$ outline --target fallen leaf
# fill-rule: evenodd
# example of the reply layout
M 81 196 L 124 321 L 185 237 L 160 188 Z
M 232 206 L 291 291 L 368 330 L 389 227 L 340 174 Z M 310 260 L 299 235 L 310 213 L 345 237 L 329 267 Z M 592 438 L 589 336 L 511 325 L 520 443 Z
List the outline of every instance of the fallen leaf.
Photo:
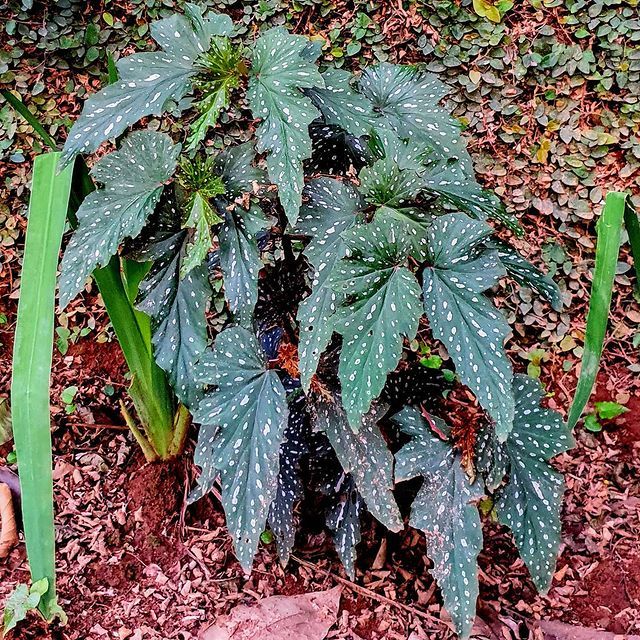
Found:
M 342 587 L 336 587 L 330 590 L 294 596 L 274 596 L 260 600 L 256 605 L 250 606 L 241 605 L 234 608 L 229 615 L 219 619 L 216 624 L 204 630 L 199 636 L 200 640 L 323 640 L 332 626 L 336 623 Z
M 0 559 L 6 558 L 13 547 L 17 544 L 18 540 L 17 527 L 14 512 L 12 496 L 10 488 L 6 483 L 0 483 Z
M 640 636 L 634 635 L 626 635 L 622 636 L 612 633 L 591 628 L 571 625 L 555 621 L 549 621 L 543 620 L 538 622 L 539 628 L 543 631 L 545 640 L 618 640 L 623 637 L 626 640 L 640 640 Z

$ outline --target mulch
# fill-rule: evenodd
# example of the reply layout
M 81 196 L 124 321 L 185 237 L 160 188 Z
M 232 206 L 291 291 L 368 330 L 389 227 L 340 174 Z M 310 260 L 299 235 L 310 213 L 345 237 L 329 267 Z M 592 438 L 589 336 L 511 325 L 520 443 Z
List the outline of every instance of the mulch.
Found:
M 98 640 L 102 638 L 146 640 L 195 639 L 200 631 L 239 604 L 249 604 L 270 595 L 291 595 L 326 589 L 339 584 L 344 587 L 338 623 L 328 638 L 363 639 L 450 638 L 448 619 L 431 576 L 422 536 L 411 529 L 392 535 L 366 517 L 355 582 L 347 580 L 324 528 L 312 524 L 301 531 L 290 566 L 281 568 L 273 545 L 261 546 L 252 575 L 247 577 L 236 563 L 220 505 L 213 495 L 187 508 L 185 499 L 196 472 L 187 456 L 170 464 L 146 464 L 120 419 L 111 412 L 112 401 L 96 401 L 98 385 L 124 383 L 116 346 L 109 342 L 93 343 L 90 348 L 78 348 L 64 357 L 54 384 L 54 394 L 70 380 L 80 381 L 78 408 L 70 417 L 56 410 L 54 470 L 60 602 L 70 618 L 69 626 L 46 628 L 33 614 L 15 637 L 21 639 Z M 485 522 L 485 549 L 480 558 L 480 618 L 487 624 L 504 630 L 505 638 L 533 638 L 533 620 L 551 619 L 623 633 L 640 633 L 640 487 L 635 479 L 640 476 L 640 401 L 633 398 L 629 412 L 595 436 L 579 429 L 577 449 L 558 458 L 557 467 L 565 473 L 567 484 L 562 551 L 553 585 L 547 596 L 537 594 L 506 530 L 491 522 Z M 29 575 L 23 544 L 0 564 L 0 600 Z M 612 398 L 618 390 L 616 378 L 600 381 L 598 398 Z M 564 403 L 559 389 L 556 403 Z

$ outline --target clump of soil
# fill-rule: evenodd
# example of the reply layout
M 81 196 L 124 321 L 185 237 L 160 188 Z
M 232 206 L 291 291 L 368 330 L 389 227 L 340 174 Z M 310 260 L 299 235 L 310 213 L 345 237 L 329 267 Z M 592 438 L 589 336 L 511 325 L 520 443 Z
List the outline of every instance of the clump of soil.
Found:
M 608 558 L 600 562 L 597 566 L 585 579 L 582 585 L 586 594 L 573 597 L 572 608 L 578 619 L 586 626 L 604 628 L 611 632 L 621 634 L 628 633 L 634 622 L 630 612 L 640 601 L 640 556 L 634 559 L 629 559 L 623 564 L 619 564 L 614 560 Z
M 182 457 L 165 462 L 158 462 L 139 465 L 141 456 L 137 456 L 131 464 L 130 476 L 126 484 L 126 494 L 128 498 L 125 521 L 121 528 L 114 530 L 109 543 L 114 548 L 124 548 L 125 552 L 117 563 L 109 561 L 92 566 L 89 570 L 97 584 L 106 584 L 121 591 L 139 580 L 146 566 L 152 563 L 167 571 L 180 562 L 187 551 L 178 536 L 178 521 L 182 508 L 185 492 L 186 462 Z

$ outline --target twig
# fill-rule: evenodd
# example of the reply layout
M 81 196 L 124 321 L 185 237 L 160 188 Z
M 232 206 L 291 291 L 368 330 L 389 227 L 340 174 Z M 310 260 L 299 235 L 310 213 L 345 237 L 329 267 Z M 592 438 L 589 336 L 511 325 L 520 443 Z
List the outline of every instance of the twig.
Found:
M 454 632 L 450 624 L 430 614 L 400 602 L 391 599 L 367 588 L 341 577 L 330 571 L 322 569 L 318 565 L 300 558 L 291 553 L 291 558 L 296 561 L 300 565 L 329 577 L 352 590 L 364 596 L 396 608 L 404 610 L 412 615 L 446 628 L 452 632 Z

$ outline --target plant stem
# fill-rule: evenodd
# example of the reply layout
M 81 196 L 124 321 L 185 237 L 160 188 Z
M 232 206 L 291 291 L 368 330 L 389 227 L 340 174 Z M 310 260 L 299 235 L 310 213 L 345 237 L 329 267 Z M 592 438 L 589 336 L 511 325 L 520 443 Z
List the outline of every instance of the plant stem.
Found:
M 133 417 L 131 415 L 123 401 L 120 399 L 120 409 L 126 424 L 141 448 L 147 462 L 154 462 L 158 460 L 158 455 L 155 451 L 150 443 L 138 428 Z
M 169 452 L 171 456 L 179 455 L 182 453 L 191 421 L 191 415 L 184 405 L 180 404 L 175 415 L 173 429 L 173 437 Z

